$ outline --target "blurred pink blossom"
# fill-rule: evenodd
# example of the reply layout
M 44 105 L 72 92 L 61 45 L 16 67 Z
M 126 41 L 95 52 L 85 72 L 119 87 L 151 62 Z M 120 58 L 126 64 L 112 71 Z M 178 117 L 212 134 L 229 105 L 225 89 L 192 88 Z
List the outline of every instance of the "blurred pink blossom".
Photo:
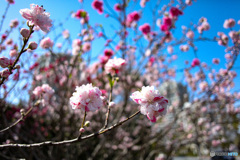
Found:
M 45 37 L 47 38 L 42 39 L 40 43 L 40 46 L 44 49 L 52 48 L 54 44 L 54 43 L 49 37 Z
M 119 73 L 119 71 L 123 69 L 123 68 L 126 64 L 126 61 L 124 59 L 120 58 L 113 57 L 115 58 L 113 59 L 109 59 L 107 63 L 105 65 L 105 72 L 108 74 L 114 75 Z
M 30 21 L 30 25 L 34 25 L 39 27 L 42 31 L 47 32 L 49 31 L 49 29 L 52 25 L 52 20 L 48 17 L 50 17 L 50 14 L 43 9 L 43 7 L 33 4 L 31 4 L 30 7 L 32 9 L 21 9 L 20 11 L 20 15 L 21 13 L 22 17 Z

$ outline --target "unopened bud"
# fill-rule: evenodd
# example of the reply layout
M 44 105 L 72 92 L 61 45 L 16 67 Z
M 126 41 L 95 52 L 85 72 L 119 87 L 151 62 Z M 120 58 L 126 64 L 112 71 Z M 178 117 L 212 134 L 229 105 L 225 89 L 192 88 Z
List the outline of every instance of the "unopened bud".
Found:
M 84 131 L 85 133 L 85 129 L 84 128 L 80 128 L 79 132 L 83 133 Z
M 114 102 L 110 102 L 109 105 L 109 107 L 114 107 L 115 105 L 115 103 Z
M 11 74 L 8 69 L 4 69 L 4 70 L 0 72 L 1 77 L 8 78 L 9 75 Z
M 0 57 L 0 66 L 3 68 L 5 68 L 9 66 L 10 64 L 10 60 L 8 58 L 4 57 Z
M 30 33 L 30 31 L 28 29 L 24 28 L 23 27 L 20 31 L 20 33 L 24 38 L 28 38 L 28 37 Z
M 30 42 L 28 48 L 32 50 L 35 50 L 38 46 L 39 45 L 35 42 Z
M 20 69 L 20 65 L 18 65 L 20 64 L 16 65 L 14 69 Z
M 20 112 L 22 116 L 25 116 L 25 110 L 23 109 L 21 109 Z
M 9 51 L 11 52 L 9 53 L 11 57 L 13 57 L 17 55 L 18 54 L 17 50 L 13 49 Z
M 90 121 L 86 121 L 84 125 L 84 126 L 89 127 L 90 123 Z

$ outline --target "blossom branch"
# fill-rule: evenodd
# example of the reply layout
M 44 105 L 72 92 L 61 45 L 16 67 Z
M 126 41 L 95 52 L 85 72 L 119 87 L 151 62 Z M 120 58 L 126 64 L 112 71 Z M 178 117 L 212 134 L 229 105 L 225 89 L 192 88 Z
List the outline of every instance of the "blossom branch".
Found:
M 129 117 L 113 125 L 112 126 L 105 129 L 99 131 L 95 133 L 82 137 L 79 138 L 79 137 L 69 140 L 65 140 L 56 142 L 52 141 L 47 141 L 38 143 L 28 144 L 8 144 L 0 145 L 0 148 L 16 147 L 23 148 L 40 147 L 40 146 L 61 145 L 70 144 L 80 142 L 80 141 L 92 138 L 110 131 L 115 128 L 118 127 L 126 122 L 131 119 L 138 115 L 141 112 L 139 111 L 138 111 Z
M 19 52 L 17 57 L 12 65 L 9 66 L 9 72 L 12 73 L 12 70 L 16 69 L 15 68 L 16 63 L 17 63 L 20 58 L 20 57 L 23 53 L 27 51 L 27 49 L 25 49 L 26 46 L 31 35 L 34 31 L 33 28 L 34 28 L 34 24 L 33 26 L 29 26 L 30 30 L 29 30 L 30 32 L 28 36 L 28 37 L 23 39 L 24 44 L 23 45 L 20 52 Z M 3 76 L 0 82 L 0 86 L 4 83 L 5 79 L 8 79 L 4 77 Z
M 29 108 L 27 112 L 24 112 L 24 110 L 19 111 L 21 112 L 21 117 L 15 122 L 9 126 L 1 130 L 0 129 L 0 133 L 4 132 L 10 129 L 15 126 L 20 122 L 23 121 L 26 116 L 32 111 L 33 107 Z

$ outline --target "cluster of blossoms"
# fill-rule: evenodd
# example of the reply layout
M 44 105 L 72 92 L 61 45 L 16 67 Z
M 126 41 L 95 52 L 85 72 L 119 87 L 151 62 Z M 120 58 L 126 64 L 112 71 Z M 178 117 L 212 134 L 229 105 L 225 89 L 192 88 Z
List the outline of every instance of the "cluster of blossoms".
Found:
M 54 94 L 55 91 L 47 84 L 44 84 L 41 86 L 36 87 L 33 91 L 33 93 L 36 97 L 41 98 L 41 101 L 43 105 L 49 104 L 48 103 L 48 102 L 53 94 Z
M 158 90 L 155 90 L 153 86 L 149 87 L 148 85 L 147 87 L 143 86 L 141 91 L 136 91 L 129 97 L 142 107 L 141 108 L 140 110 L 142 114 L 147 115 L 148 119 L 152 122 L 156 122 L 156 118 L 161 115 L 165 115 L 167 112 L 167 108 L 168 100 L 159 94 Z M 76 93 L 75 91 L 70 99 L 70 104 L 72 107 L 72 109 L 79 109 L 85 112 L 89 112 L 89 111 L 93 112 L 99 109 L 103 106 L 103 100 L 104 98 L 101 91 L 98 87 L 93 87 L 92 84 L 86 84 L 88 85 L 83 85 L 79 87 L 77 85 L 76 89 Z M 109 106 L 113 106 L 115 104 L 112 102 L 110 102 Z
M 22 9 L 20 10 L 20 14 L 21 14 L 23 18 L 27 19 L 30 23 L 28 24 L 38 26 L 42 31 L 47 32 L 49 31 L 49 29 L 52 25 L 52 20 L 48 17 L 50 17 L 50 14 L 43 9 L 43 7 L 33 4 L 31 4 L 30 7 L 32 9 Z
M 163 18 L 163 22 L 161 26 L 160 25 L 161 30 L 166 32 L 169 31 L 170 27 L 171 28 L 174 21 L 175 20 L 179 17 L 178 16 L 183 14 L 183 12 L 177 8 L 176 7 L 172 7 L 169 12 L 169 15 Z
M 126 25 L 129 27 L 133 24 L 136 24 L 134 22 L 140 21 L 138 20 L 141 18 L 140 14 L 136 11 L 133 12 L 128 14 L 127 17 Z
M 147 116 L 152 122 L 156 122 L 156 118 L 160 115 L 165 115 L 167 112 L 167 108 L 168 100 L 159 94 L 158 90 L 155 90 L 153 86 L 143 86 L 141 91 L 137 91 L 131 94 L 130 98 L 133 100 L 138 104 L 142 107 L 141 108 L 140 110 L 142 114 L 147 115 Z
M 200 24 L 197 28 L 198 32 L 201 34 L 204 32 L 202 31 L 206 31 L 210 29 L 210 27 L 209 22 L 208 24 L 206 17 L 205 19 L 204 17 L 200 19 Z
M 102 92 L 97 87 L 93 87 L 92 84 L 86 84 L 88 85 L 83 85 L 79 87 L 77 85 L 76 89 L 76 93 L 75 91 L 70 99 L 70 103 L 73 109 L 80 109 L 87 112 L 92 111 L 94 112 L 95 111 L 99 109 L 103 106 L 103 101 Z

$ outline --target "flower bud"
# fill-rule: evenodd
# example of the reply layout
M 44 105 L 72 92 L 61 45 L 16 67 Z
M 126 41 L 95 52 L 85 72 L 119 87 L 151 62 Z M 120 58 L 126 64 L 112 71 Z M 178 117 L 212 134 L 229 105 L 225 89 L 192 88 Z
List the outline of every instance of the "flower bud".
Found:
M 8 69 L 4 69 L 4 70 L 0 72 L 1 77 L 8 78 L 8 77 L 10 74 L 9 70 Z
M 23 109 L 21 109 L 20 112 L 23 117 L 25 116 L 25 110 Z
M 114 102 L 110 102 L 109 105 L 109 107 L 114 107 L 115 105 L 115 103 Z
M 3 68 L 5 68 L 9 66 L 10 64 L 10 60 L 8 58 L 4 57 L 0 57 L 0 66 Z
M 9 51 L 11 52 L 9 53 L 11 57 L 13 57 L 17 55 L 18 54 L 17 50 L 13 49 Z
M 39 45 L 35 42 L 30 42 L 28 48 L 32 50 L 35 50 L 38 46 Z
M 20 65 L 18 64 L 17 64 L 14 69 L 20 69 Z
M 84 125 L 84 126 L 89 127 L 90 123 L 90 121 L 86 121 Z
M 24 38 L 28 38 L 28 37 L 30 33 L 30 31 L 28 29 L 24 28 L 23 27 L 20 31 L 20 33 Z
M 84 128 L 80 128 L 79 132 L 83 133 L 84 131 L 85 133 L 85 129 Z

